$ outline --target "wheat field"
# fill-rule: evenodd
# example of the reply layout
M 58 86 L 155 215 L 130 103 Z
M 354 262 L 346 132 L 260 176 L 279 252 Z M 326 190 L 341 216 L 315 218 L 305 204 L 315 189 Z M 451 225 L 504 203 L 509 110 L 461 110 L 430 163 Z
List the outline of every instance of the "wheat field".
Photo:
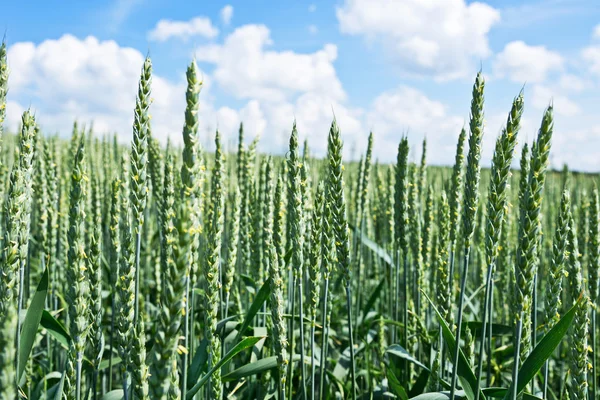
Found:
M 396 163 L 379 163 L 373 149 L 377 134 L 365 135 L 366 151 L 358 161 L 343 160 L 342 127 L 333 119 L 327 138 L 327 156 L 321 160 L 310 155 L 311 142 L 300 143 L 295 123 L 290 119 L 289 149 L 285 155 L 259 153 L 258 138 L 246 138 L 240 125 L 237 151 L 224 151 L 219 131 L 214 134 L 215 152 L 203 150 L 198 135 L 198 112 L 202 83 L 194 61 L 187 68 L 186 108 L 181 113 L 183 146 L 161 145 L 152 133 L 152 63 L 148 57 L 141 67 L 130 146 L 75 122 L 70 138 L 54 136 L 40 130 L 33 111 L 25 111 L 17 134 L 2 131 L 10 79 L 5 43 L 0 49 L 0 187 L 2 203 L 0 214 L 0 399 L 324 399 L 593 399 L 597 398 L 596 321 L 600 271 L 599 205 L 596 175 L 549 169 L 553 130 L 553 105 L 540 114 L 539 130 L 529 144 L 519 130 L 526 97 L 516 92 L 500 136 L 485 133 L 485 80 L 480 72 L 474 80 L 468 123 L 456 136 L 455 166 L 427 166 L 427 142 L 423 142 L 420 163 L 409 162 L 409 139 L 399 134 Z M 481 166 L 482 142 L 496 140 L 491 168 Z

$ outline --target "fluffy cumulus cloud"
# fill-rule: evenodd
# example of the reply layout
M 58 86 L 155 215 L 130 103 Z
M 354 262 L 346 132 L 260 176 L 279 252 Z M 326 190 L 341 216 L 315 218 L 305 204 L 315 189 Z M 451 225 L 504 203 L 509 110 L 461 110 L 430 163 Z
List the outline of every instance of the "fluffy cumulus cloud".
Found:
M 154 28 L 153 30 L 148 33 L 148 38 L 149 40 L 162 42 L 173 38 L 177 38 L 183 40 L 187 40 L 193 37 L 215 38 L 219 32 L 217 28 L 213 26 L 211 20 L 205 17 L 196 17 L 188 21 L 176 21 L 165 19 L 160 20 Z
M 11 70 L 10 82 L 12 95 L 17 97 L 23 104 L 32 104 L 42 125 L 50 129 L 65 131 L 77 117 L 87 120 L 95 119 L 97 128 L 109 130 L 123 128 L 132 117 L 133 103 L 135 98 L 136 84 L 144 58 L 140 52 L 131 48 L 123 48 L 113 41 L 100 41 L 92 36 L 81 40 L 71 35 L 66 35 L 56 40 L 47 40 L 37 45 L 30 42 L 17 43 L 9 48 L 8 57 Z M 9 104 L 8 113 L 21 112 L 18 107 L 11 109 Z
M 197 49 L 196 56 L 198 60 L 215 64 L 214 78 L 218 84 L 230 93 L 240 98 L 254 98 L 277 101 L 293 95 L 311 91 L 325 93 L 336 99 L 342 99 L 345 95 L 333 64 L 337 57 L 337 47 L 329 43 L 315 53 L 303 54 L 290 51 L 275 51 L 267 49 L 272 43 L 269 29 L 263 25 L 246 25 L 238 28 L 225 39 L 223 43 L 204 46 Z
M 587 63 L 589 70 L 592 74 L 600 76 L 600 46 L 597 46 L 589 46 L 582 50 L 582 56 L 583 60 Z
M 376 97 L 370 107 L 367 117 L 368 126 L 376 133 L 376 148 L 379 156 L 386 160 L 392 160 L 396 154 L 399 138 L 403 134 L 408 135 L 410 143 L 414 147 L 419 145 L 424 136 L 432 144 L 429 148 L 429 160 L 435 160 L 435 164 L 452 164 L 454 156 L 454 150 L 459 132 L 464 123 L 464 119 L 460 116 L 452 115 L 444 104 L 430 98 L 418 90 L 407 86 L 401 86 L 395 89 L 383 93 Z M 413 148 L 411 157 L 416 158 L 421 149 Z
M 577 126 L 573 126 L 570 120 L 563 123 L 560 119 L 555 125 L 555 132 L 553 136 L 553 151 L 551 154 L 551 164 L 553 168 L 560 169 L 565 163 L 572 168 L 581 169 L 594 172 L 598 172 L 600 168 L 598 161 L 598 155 L 596 149 L 600 148 L 600 125 L 590 123 L 586 126 L 581 125 Z M 582 149 L 595 149 L 591 151 L 582 151 Z
M 581 110 L 578 104 L 562 93 L 562 91 L 545 85 L 534 85 L 532 90 L 531 99 L 532 105 L 539 110 L 544 109 L 552 102 L 554 107 L 555 113 L 570 117 L 575 116 L 581 113 Z
M 75 119 L 87 123 L 93 122 L 95 131 L 99 133 L 118 133 L 123 142 L 130 141 L 134 106 L 140 72 L 144 57 L 137 49 L 119 46 L 115 41 L 101 41 L 94 37 L 80 39 L 70 35 L 65 35 L 55 40 L 47 40 L 37 44 L 26 42 L 16 43 L 9 48 L 8 57 L 11 70 L 9 100 L 7 106 L 7 124 L 10 129 L 16 129 L 21 114 L 29 104 L 35 112 L 39 123 L 46 132 L 68 133 Z M 153 73 L 152 92 L 153 102 L 151 109 L 153 133 L 164 141 L 169 135 L 175 142 L 179 142 L 185 104 L 185 81 L 183 75 L 176 83 Z M 210 78 L 204 73 L 205 81 L 200 108 L 203 132 L 214 129 L 218 113 L 206 99 L 210 97 Z
M 591 74 L 597 77 L 600 76 L 600 24 L 593 29 L 592 34 L 592 42 L 589 46 L 585 47 L 581 50 L 581 58 L 583 61 L 583 63 Z
M 115 41 L 102 41 L 92 36 L 82 39 L 69 35 L 65 35 L 57 39 L 44 41 L 38 44 L 27 42 L 16 43 L 9 48 L 8 57 L 11 69 L 7 124 L 10 129 L 15 129 L 25 108 L 30 104 L 44 131 L 69 133 L 74 119 L 87 123 L 93 122 L 95 131 L 99 133 L 117 133 L 123 142 L 130 141 L 135 98 L 140 71 L 145 56 L 136 49 L 119 46 Z M 261 146 L 263 150 L 284 152 L 295 116 L 302 136 L 314 138 L 314 146 L 324 153 L 328 129 L 335 112 L 350 141 L 361 132 L 360 111 L 352 110 L 342 102 L 343 92 L 330 61 L 336 51 L 326 49 L 313 54 L 279 53 L 267 54 L 265 58 L 274 75 L 280 59 L 284 68 L 295 62 L 300 62 L 299 73 L 307 73 L 315 82 L 308 80 L 291 84 L 259 75 L 255 81 L 248 77 L 248 82 L 260 93 L 281 91 L 282 96 L 264 98 L 240 92 L 238 97 L 246 101 L 238 108 L 214 107 L 210 88 L 216 81 L 210 73 L 202 72 L 204 82 L 200 104 L 200 133 L 202 140 L 208 147 L 212 146 L 212 136 L 217 128 L 225 135 L 225 143 L 233 142 L 239 122 L 244 121 L 249 140 L 255 135 L 261 135 Z M 179 143 L 185 105 L 185 80 L 183 76 L 174 82 L 154 73 L 152 87 L 153 102 L 151 108 L 153 134 L 164 142 L 167 137 Z M 330 79 L 337 83 L 332 97 L 318 86 L 324 84 L 328 73 Z M 326 63 L 330 69 L 324 73 L 319 72 L 320 63 Z
M 326 147 L 328 130 L 335 114 L 345 139 L 349 142 L 359 142 L 363 134 L 362 111 L 347 104 L 346 96 L 334 65 L 337 55 L 337 47 L 327 43 L 322 49 L 312 53 L 300 53 L 288 50 L 278 51 L 268 48 L 273 44 L 269 29 L 263 25 L 245 25 L 238 28 L 225 38 L 222 43 L 203 46 L 196 50 L 196 59 L 215 65 L 211 75 L 215 83 L 235 98 L 247 102 L 239 111 L 229 109 L 225 112 L 230 122 L 244 121 L 247 136 L 260 135 L 262 149 L 284 152 L 295 119 L 301 138 L 309 138 L 315 154 L 324 155 Z
M 393 53 L 406 73 L 424 76 L 432 76 L 439 80 L 451 79 L 468 75 L 473 69 L 473 65 L 490 55 L 488 43 L 488 32 L 500 19 L 500 12 L 488 5 L 477 2 L 468 4 L 463 0 L 395 0 L 345 0 L 337 10 L 337 16 L 341 31 L 347 34 L 361 36 L 369 40 L 381 41 L 383 45 Z
M 595 39 L 600 39 L 600 24 L 599 24 L 595 26 L 593 30 L 592 37 Z
M 533 83 L 544 82 L 550 73 L 562 71 L 564 66 L 564 59 L 559 53 L 549 50 L 543 46 L 531 46 L 522 41 L 514 41 L 509 43 L 504 47 L 503 51 L 496 55 L 493 66 L 495 75 L 499 77 L 506 77 L 518 83 L 531 82 Z
M 224 25 L 229 25 L 231 22 L 233 15 L 234 8 L 230 5 L 226 5 L 221 9 L 220 14 L 221 20 Z
M 458 132 L 468 121 L 467 108 L 463 113 L 415 87 L 402 85 L 381 93 L 361 108 L 355 107 L 347 97 L 336 70 L 337 46 L 327 43 L 313 53 L 274 49 L 269 29 L 262 25 L 244 25 L 210 44 L 195 49 L 196 58 L 201 62 L 204 85 L 200 99 L 200 132 L 202 143 L 212 150 L 214 130 L 219 128 L 226 148 L 235 149 L 238 125 L 243 121 L 248 142 L 259 134 L 261 150 L 282 154 L 286 151 L 292 124 L 296 120 L 301 139 L 308 138 L 313 155 L 325 155 L 329 128 L 334 115 L 341 129 L 346 156 L 355 156 L 366 147 L 369 130 L 375 133 L 375 155 L 381 162 L 389 162 L 395 159 L 399 138 L 406 133 L 411 143 L 411 159 L 418 161 L 422 137 L 429 141 L 428 158 L 438 164 L 452 164 Z M 44 131 L 69 133 L 74 119 L 87 123 L 92 122 L 97 133 L 118 133 L 124 143 L 131 141 L 134 102 L 144 55 L 137 49 L 121 46 L 114 41 L 66 36 L 38 43 L 24 42 L 16 43 L 9 48 L 8 56 L 11 69 L 7 124 L 10 129 L 16 129 L 23 111 L 31 105 Z M 600 73 L 600 45 L 593 43 L 580 54 L 585 63 L 567 63 L 557 54 L 540 46 L 529 46 L 521 42 L 512 42 L 494 60 L 494 77 L 532 83 L 524 87 L 528 106 L 522 122 L 522 142 L 531 140 L 535 135 L 543 109 L 553 100 L 556 122 L 552 164 L 559 167 L 564 162 L 577 169 L 598 170 L 598 161 L 582 149 L 600 146 L 600 128 L 583 96 Z M 185 104 L 185 76 L 167 79 L 159 74 L 153 74 L 153 103 L 151 107 L 153 134 L 164 142 L 168 137 L 180 144 Z M 482 164 L 489 165 L 495 140 L 506 120 L 505 110 L 486 109 L 486 135 L 484 140 Z M 474 2 L 467 5 L 460 1 L 452 0 L 459 15 L 432 21 L 431 26 L 465 20 L 465 14 L 480 12 Z M 426 61 L 428 52 L 437 53 L 435 46 L 426 43 L 447 40 L 431 34 L 414 35 L 414 40 L 423 40 L 423 52 L 416 62 Z M 211 87 L 237 101 L 236 107 L 216 107 Z M 349 13 L 360 0 L 349 0 L 338 12 Z M 423 12 L 425 5 L 404 1 L 409 10 Z M 413 26 L 399 29 L 408 32 L 422 23 L 416 18 L 409 21 Z M 440 4 L 429 19 L 444 13 L 445 6 Z M 457 77 L 466 63 L 453 64 Z M 492 79 L 489 85 L 502 85 L 507 81 Z M 371 19 L 365 15 L 360 21 L 365 27 Z M 462 59 L 469 59 L 474 53 L 462 53 Z M 590 75 L 582 74 L 577 68 L 589 69 Z M 468 29 L 461 26 L 442 29 Z M 487 43 L 481 51 L 487 54 Z M 381 8 L 380 0 L 373 2 Z M 441 76 L 432 68 L 435 77 Z M 463 89 L 469 91 L 469 83 Z

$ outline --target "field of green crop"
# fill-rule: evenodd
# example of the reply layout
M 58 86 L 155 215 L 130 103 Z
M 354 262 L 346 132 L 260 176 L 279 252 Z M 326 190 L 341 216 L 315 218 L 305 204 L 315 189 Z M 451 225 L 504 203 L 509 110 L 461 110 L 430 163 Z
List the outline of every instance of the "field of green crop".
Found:
M 76 122 L 69 140 L 41 132 L 32 111 L 25 111 L 17 136 L 1 131 L 10 81 L 5 44 L 0 47 L 0 187 L 2 203 L 0 214 L 0 399 L 66 399 L 70 400 L 129 399 L 452 399 L 598 399 L 596 338 L 600 264 L 599 207 L 596 175 L 548 169 L 553 133 L 553 106 L 549 106 L 540 117 L 539 131 L 529 144 L 519 132 L 525 97 L 517 92 L 500 135 L 484 134 L 485 82 L 480 72 L 474 81 L 468 124 L 457 134 L 456 164 L 447 168 L 427 166 L 425 141 L 420 164 L 409 162 L 409 139 L 398 135 L 398 156 L 395 164 L 378 164 L 372 150 L 376 135 L 365 136 L 366 152 L 358 162 L 342 161 L 341 127 L 333 120 L 327 138 L 327 155 L 323 160 L 310 156 L 311 143 L 299 143 L 295 124 L 290 123 L 289 150 L 284 156 L 258 153 L 256 139 L 246 138 L 240 125 L 237 152 L 223 151 L 219 132 L 214 133 L 215 152 L 204 151 L 198 137 L 198 109 L 202 83 L 194 62 L 187 69 L 186 109 L 181 114 L 183 147 L 163 146 L 153 137 L 151 118 L 152 66 L 149 58 L 141 68 L 130 147 L 119 145 L 114 137 L 98 135 Z M 491 168 L 482 168 L 480 160 L 483 140 L 496 142 Z

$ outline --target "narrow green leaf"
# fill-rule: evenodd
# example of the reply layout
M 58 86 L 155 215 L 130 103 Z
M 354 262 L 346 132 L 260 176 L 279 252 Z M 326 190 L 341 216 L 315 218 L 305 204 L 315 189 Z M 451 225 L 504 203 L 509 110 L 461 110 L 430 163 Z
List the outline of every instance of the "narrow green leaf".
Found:
M 42 392 L 44 392 L 44 398 L 49 398 L 49 393 L 52 388 L 52 386 L 46 391 L 43 390 L 46 388 L 44 387 L 50 386 L 49 383 L 56 380 L 61 380 L 62 375 L 59 371 L 54 371 L 45 375 L 42 379 L 38 381 L 33 392 L 32 398 L 37 399 L 42 398 Z
M 193 360 L 188 372 L 187 387 L 191 387 L 194 382 L 198 381 L 203 370 L 204 371 L 207 364 L 208 356 L 207 345 L 208 347 L 208 342 L 206 338 L 203 338 L 194 354 Z
M 390 266 L 393 267 L 393 263 L 392 258 L 385 250 L 370 239 L 363 233 L 362 235 L 359 235 L 363 244 Z M 353 225 L 349 224 L 351 228 L 354 228 Z M 356 233 L 358 230 L 354 229 Z
M 372 293 L 363 309 L 363 319 L 364 321 L 365 317 L 374 307 L 373 307 L 383 288 L 385 284 L 386 279 L 382 278 L 380 282 L 373 292 Z
M 23 324 L 21 332 L 21 341 L 19 351 L 17 379 L 20 381 L 32 349 L 41 319 L 44 308 L 48 287 L 49 274 L 47 268 L 43 272 L 40 282 L 28 308 Z
M 471 369 L 462 350 L 459 350 L 459 357 L 458 366 L 454 366 L 457 370 L 457 374 L 463 388 L 468 399 L 471 400 L 475 399 L 475 391 L 477 387 L 477 380 L 475 375 Z M 457 345 L 456 340 L 453 334 L 450 330 L 445 321 L 430 298 L 422 290 L 422 293 L 429 302 L 436 315 L 441 328 L 443 337 L 450 354 L 454 354 Z M 486 398 L 483 392 L 480 390 L 479 399 L 484 400 Z
M 547 359 L 551 356 L 556 348 L 560 343 L 567 332 L 576 313 L 578 307 L 582 306 L 584 299 L 582 295 L 577 302 L 543 338 L 536 346 L 523 363 L 519 370 L 517 382 L 517 393 L 521 393 L 544 364 Z M 513 384 L 506 395 L 507 397 L 511 392 Z
M 118 390 L 114 390 L 107 393 L 100 399 L 102 400 L 119 400 L 123 399 L 123 394 L 124 394 L 122 389 L 116 389 Z
M 487 395 L 485 396 L 487 396 L 491 398 L 502 398 L 508 393 L 508 389 L 504 388 L 491 387 L 489 388 L 485 388 L 481 390 Z M 528 393 L 522 393 L 522 396 L 523 400 L 543 400 L 541 398 Z
M 222 379 L 223 382 L 235 381 L 240 379 L 246 377 L 258 374 L 272 369 L 278 366 L 277 356 L 271 356 L 243 366 L 223 376 Z
M 43 328 L 47 330 L 49 334 L 57 340 L 63 347 L 68 348 L 71 338 L 67 331 L 60 321 L 56 320 L 46 309 L 42 313 L 40 324 Z
M 401 345 L 397 344 L 393 344 L 386 349 L 386 352 L 395 356 L 406 360 L 428 371 L 430 369 L 420 362 L 415 358 L 405 349 Z
M 100 371 L 108 368 L 110 363 L 110 360 L 108 359 L 104 359 L 99 363 L 98 370 Z M 116 356 L 114 357 L 113 358 L 112 365 L 115 366 L 121 363 L 121 358 L 117 356 Z
M 417 379 L 409 391 L 409 396 L 414 396 L 419 394 L 423 392 L 426 388 L 427 383 L 429 379 L 430 371 L 428 370 L 422 370 Z
M 56 400 L 62 400 L 63 395 L 64 383 L 66 375 L 66 372 L 63 372 L 60 380 L 56 387 L 56 390 L 53 396 L 53 399 Z
M 207 383 L 214 371 L 220 368 L 239 353 L 246 349 L 250 348 L 260 340 L 265 337 L 248 337 L 240 342 L 232 349 L 210 370 L 189 390 L 186 396 L 186 400 L 191 400 L 200 389 Z
M 417 396 L 411 398 L 411 400 L 450 400 L 450 394 L 447 390 L 443 392 L 434 392 L 424 393 Z M 466 393 L 462 390 L 456 390 L 455 393 L 455 398 L 464 398 Z
M 495 323 L 492 326 L 492 333 L 494 337 L 503 335 L 512 334 L 514 330 L 512 326 Z M 463 328 L 468 326 L 471 331 L 474 338 L 477 338 L 481 336 L 482 329 L 483 325 L 481 321 L 471 321 L 463 323 Z M 487 324 L 488 330 L 489 334 L 489 329 L 490 323 Z
M 408 400 L 408 396 L 405 390 L 391 368 L 390 368 L 388 369 L 387 370 L 387 375 L 388 381 L 390 388 L 394 394 L 402 400 Z
M 268 279 L 262 286 L 258 292 L 251 306 L 246 314 L 243 322 L 240 328 L 236 341 L 239 340 L 258 312 L 261 310 L 264 303 L 269 296 L 271 291 Z

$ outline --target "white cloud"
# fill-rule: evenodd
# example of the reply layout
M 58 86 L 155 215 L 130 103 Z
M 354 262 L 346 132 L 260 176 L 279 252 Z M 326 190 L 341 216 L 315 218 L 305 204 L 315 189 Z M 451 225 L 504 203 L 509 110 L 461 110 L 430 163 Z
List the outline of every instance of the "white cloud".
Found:
M 554 108 L 554 113 L 567 116 L 575 116 L 582 112 L 578 104 L 573 101 L 559 91 L 550 87 L 542 85 L 534 85 L 532 90 L 531 101 L 533 106 L 539 110 L 544 110 L 552 101 Z
M 318 29 L 316 25 L 309 25 L 308 28 L 309 33 L 313 35 L 317 34 L 318 33 Z
M 5 127 L 7 127 L 11 130 L 15 130 L 18 129 L 19 124 L 21 120 L 21 117 L 25 109 L 22 105 L 15 101 L 8 100 L 6 106 L 6 119 L 4 123 Z
M 40 43 L 16 43 L 8 49 L 8 58 L 12 72 L 7 110 L 7 128 L 15 130 L 26 105 L 30 104 L 43 130 L 68 134 L 75 119 L 83 123 L 93 123 L 96 133 L 117 133 L 124 144 L 131 140 L 134 103 L 140 71 L 145 56 L 138 50 L 119 46 L 115 41 L 101 41 L 94 37 L 81 39 L 66 34 L 61 38 Z M 285 152 L 293 120 L 297 118 L 302 137 L 312 137 L 311 144 L 322 156 L 326 147 L 328 130 L 335 111 L 346 138 L 352 141 L 361 130 L 360 110 L 350 109 L 342 103 L 340 93 L 332 97 L 317 88 L 326 79 L 311 71 L 311 67 L 333 55 L 325 50 L 310 55 L 276 53 L 275 59 L 288 57 L 302 65 L 300 71 L 322 80 L 315 83 L 302 83 L 298 86 L 285 86 L 282 90 L 296 95 L 280 100 L 248 97 L 248 101 L 238 109 L 227 107 L 215 108 L 211 101 L 210 87 L 213 80 L 211 75 L 203 72 L 204 84 L 200 99 L 200 133 L 203 143 L 211 148 L 215 129 L 219 128 L 224 137 L 224 143 L 233 143 L 239 122 L 243 120 L 249 137 L 258 134 L 262 135 L 261 150 Z M 153 134 L 164 142 L 168 136 L 175 143 L 180 143 L 185 105 L 185 80 L 183 76 L 174 82 L 154 73 L 152 85 L 153 102 L 150 108 Z M 260 81 L 254 85 L 265 84 L 277 90 L 277 81 Z M 329 78 L 337 80 L 334 70 Z
M 224 25 L 229 25 L 233 16 L 233 7 L 230 5 L 226 5 L 221 9 L 220 13 L 221 21 L 222 21 Z
M 500 15 L 497 10 L 485 4 L 476 2 L 468 4 L 463 0 L 399 0 L 395 1 L 383 0 L 345 0 L 342 6 L 336 12 L 341 31 L 346 34 L 362 36 L 368 39 L 380 41 L 394 53 L 405 73 L 424 76 L 432 76 L 439 80 L 453 79 L 467 75 L 473 70 L 473 64 L 490 55 L 487 36 L 492 26 L 500 20 Z
M 136 49 L 119 46 L 115 41 L 101 41 L 92 36 L 82 39 L 69 35 L 65 35 L 55 40 L 47 40 L 37 44 L 26 42 L 16 43 L 8 49 L 8 59 L 11 70 L 7 125 L 11 129 L 16 129 L 21 114 L 29 103 L 36 114 L 38 122 L 46 132 L 69 133 L 75 118 L 84 123 L 93 122 L 97 133 L 118 133 L 123 142 L 131 141 L 133 113 L 139 77 L 144 58 L 143 54 Z M 176 142 L 180 142 L 185 104 L 185 81 L 183 76 L 175 83 L 153 73 L 152 92 L 153 102 L 150 109 L 153 134 L 164 141 L 168 135 Z M 215 114 L 214 108 L 204 99 L 209 98 L 209 85 L 207 81 L 203 89 L 200 108 L 203 131 L 214 128 Z
M 291 101 L 273 102 L 255 99 L 250 100 L 239 110 L 234 110 L 230 108 L 223 108 L 217 111 L 218 122 L 220 131 L 225 132 L 237 132 L 240 121 L 243 121 L 247 140 L 249 141 L 256 136 L 260 136 L 259 150 L 282 154 L 286 152 L 293 123 L 295 119 L 301 141 L 308 138 L 312 153 L 317 156 L 325 156 L 327 144 L 327 137 L 332 120 L 335 116 L 340 127 L 345 145 L 345 155 L 350 156 L 349 151 L 354 143 L 366 142 L 362 119 L 363 114 L 362 110 L 348 107 L 325 96 L 313 93 L 306 93 Z
M 582 56 L 583 60 L 587 62 L 588 69 L 591 73 L 596 75 L 600 75 L 600 46 L 590 46 L 582 49 Z
M 374 100 L 367 115 L 367 121 L 369 129 L 373 129 L 376 139 L 376 147 L 378 156 L 386 160 L 391 160 L 395 157 L 399 140 L 401 134 L 406 133 L 412 146 L 418 146 L 424 135 L 433 144 L 429 146 L 429 159 L 441 164 L 446 163 L 450 165 L 453 161 L 454 150 L 459 132 L 465 121 L 461 117 L 450 114 L 446 106 L 440 102 L 429 98 L 417 89 L 406 86 L 401 86 L 393 90 L 382 93 Z
M 316 53 L 302 54 L 291 51 L 274 51 L 265 49 L 272 43 L 269 29 L 263 25 L 246 25 L 238 28 L 225 39 L 223 44 L 218 44 L 203 46 L 196 50 L 196 59 L 216 64 L 213 74 L 215 80 L 219 85 L 238 98 L 249 99 L 253 98 L 277 101 L 305 92 L 325 93 L 335 99 L 343 99 L 345 95 L 333 65 L 337 57 L 337 47 L 329 43 Z
M 502 52 L 496 55 L 494 63 L 494 73 L 500 77 L 507 77 L 513 81 L 520 83 L 531 82 L 536 83 L 545 81 L 549 73 L 563 70 L 564 61 L 563 57 L 558 53 L 547 49 L 543 46 L 532 46 L 528 45 L 522 41 L 514 41 L 507 44 L 504 48 Z
M 217 36 L 219 32 L 217 28 L 213 26 L 212 22 L 207 17 L 196 17 L 188 21 L 176 21 L 165 19 L 160 20 L 152 31 L 148 32 L 148 39 L 150 40 L 163 42 L 172 38 L 177 38 L 182 40 L 186 40 L 192 37 L 198 36 L 208 38 L 213 38 Z
M 580 92 L 584 90 L 586 86 L 586 82 L 582 79 L 576 75 L 568 74 L 563 74 L 560 78 L 558 83 L 560 88 L 565 91 L 576 92 Z
M 143 0 L 115 0 L 111 7 L 109 11 L 110 20 L 109 22 L 110 26 L 113 31 L 119 28 L 120 25 L 125 21 L 126 21 L 138 5 L 142 4 Z
M 551 157 L 551 165 L 555 168 L 560 168 L 566 163 L 570 168 L 586 170 L 586 171 L 597 172 L 600 168 L 600 163 L 598 155 L 595 151 L 582 151 L 582 149 L 596 149 L 600 148 L 600 125 L 578 126 L 574 126 L 568 121 L 560 121 L 555 124 L 555 130 L 553 135 L 553 139 Z
M 595 39 L 600 39 L 600 24 L 599 24 L 594 27 L 594 28 L 592 36 Z

